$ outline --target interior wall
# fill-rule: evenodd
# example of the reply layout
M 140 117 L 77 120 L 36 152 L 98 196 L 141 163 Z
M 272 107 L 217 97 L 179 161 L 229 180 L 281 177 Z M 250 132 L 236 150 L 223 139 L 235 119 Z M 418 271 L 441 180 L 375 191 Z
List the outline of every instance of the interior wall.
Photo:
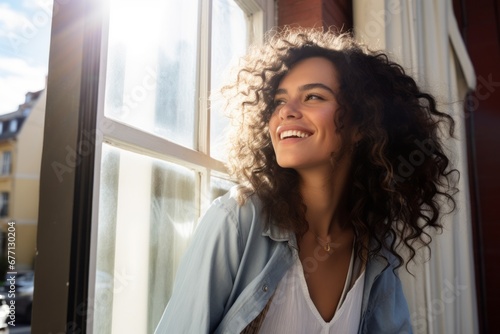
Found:
M 292 25 L 306 27 L 332 27 L 340 31 L 346 31 L 352 29 L 352 0 L 339 0 L 335 1 L 331 0 L 310 0 L 306 1 L 302 0 L 277 0 L 278 12 L 278 26 Z
M 497 268 L 500 261 L 500 213 L 498 202 L 500 204 L 500 134 L 500 2 L 492 0 L 454 0 L 454 7 L 455 13 L 472 62 L 477 76 L 477 87 L 474 93 L 469 96 L 469 103 L 466 113 L 469 133 L 469 157 L 472 198 L 474 224 L 477 280 L 478 284 L 479 312 L 483 333 L 492 332 L 500 326 L 500 319 L 497 315 L 500 311 L 500 272 Z

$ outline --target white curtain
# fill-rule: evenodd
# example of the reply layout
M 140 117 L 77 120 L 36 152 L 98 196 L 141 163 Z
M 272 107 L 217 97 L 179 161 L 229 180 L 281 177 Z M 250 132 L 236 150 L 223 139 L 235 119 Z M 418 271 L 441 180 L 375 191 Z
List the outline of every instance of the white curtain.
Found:
M 456 122 L 455 139 L 447 139 L 446 144 L 452 157 L 454 167 L 460 171 L 459 192 L 456 197 L 457 209 L 450 215 L 445 216 L 443 221 L 445 228 L 442 234 L 433 236 L 431 259 L 427 261 L 429 254 L 423 254 L 416 264 L 409 266 L 414 276 L 408 274 L 403 268 L 400 272 L 409 306 L 414 332 L 431 334 L 450 333 L 478 334 L 478 322 L 473 257 L 470 201 L 469 197 L 465 129 L 465 114 L 462 103 L 467 90 L 475 88 L 475 75 L 469 58 L 459 32 L 452 8 L 451 0 L 354 0 L 354 29 L 356 37 L 375 49 L 384 49 L 413 76 L 422 87 L 435 95 L 440 103 L 440 109 L 452 114 Z

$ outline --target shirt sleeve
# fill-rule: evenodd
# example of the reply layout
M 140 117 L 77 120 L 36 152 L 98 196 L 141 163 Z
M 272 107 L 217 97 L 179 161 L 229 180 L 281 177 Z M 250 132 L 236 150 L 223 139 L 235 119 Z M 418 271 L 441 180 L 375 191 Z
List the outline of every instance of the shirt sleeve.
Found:
M 235 213 L 222 204 L 222 200 L 217 200 L 209 209 L 199 223 L 188 248 L 181 261 L 175 280 L 172 294 L 155 333 L 159 334 L 168 333 L 212 333 L 222 319 L 226 303 L 232 289 L 234 280 L 240 261 L 240 246 L 238 225 Z

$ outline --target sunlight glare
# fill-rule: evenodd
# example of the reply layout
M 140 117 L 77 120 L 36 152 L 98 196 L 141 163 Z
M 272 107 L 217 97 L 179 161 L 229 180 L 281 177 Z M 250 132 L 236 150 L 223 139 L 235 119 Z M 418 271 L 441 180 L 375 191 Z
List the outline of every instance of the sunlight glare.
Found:
M 160 42 L 161 22 L 162 15 L 164 15 L 164 9 L 166 1 L 148 1 L 126 0 L 111 0 L 110 23 L 109 38 L 111 43 L 126 45 L 128 56 L 140 56 L 157 49 Z

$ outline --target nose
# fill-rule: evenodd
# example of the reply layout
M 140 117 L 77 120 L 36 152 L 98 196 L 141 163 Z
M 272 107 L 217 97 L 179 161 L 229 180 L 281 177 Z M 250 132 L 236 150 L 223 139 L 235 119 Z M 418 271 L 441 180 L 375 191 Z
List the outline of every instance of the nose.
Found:
M 280 109 L 279 111 L 279 115 L 280 119 L 284 120 L 287 119 L 298 118 L 302 117 L 298 107 L 297 106 L 293 101 L 289 101 L 283 105 Z

